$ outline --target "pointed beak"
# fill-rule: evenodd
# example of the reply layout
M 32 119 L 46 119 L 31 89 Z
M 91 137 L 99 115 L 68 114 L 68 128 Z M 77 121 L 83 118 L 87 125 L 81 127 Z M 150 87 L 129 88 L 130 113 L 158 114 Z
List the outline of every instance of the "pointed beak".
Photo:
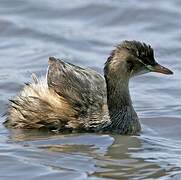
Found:
M 167 68 L 159 64 L 157 64 L 153 66 L 148 65 L 147 67 L 151 72 L 155 72 L 164 74 L 169 75 L 173 74 L 173 72 Z

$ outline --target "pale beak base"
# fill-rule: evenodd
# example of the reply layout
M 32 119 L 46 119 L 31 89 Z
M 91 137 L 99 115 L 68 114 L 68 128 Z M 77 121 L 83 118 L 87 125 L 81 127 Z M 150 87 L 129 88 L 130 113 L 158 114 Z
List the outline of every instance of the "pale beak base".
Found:
M 164 74 L 168 75 L 172 75 L 173 73 L 171 70 L 159 64 L 157 64 L 155 65 L 150 67 L 149 65 L 148 69 L 152 72 L 155 72 Z

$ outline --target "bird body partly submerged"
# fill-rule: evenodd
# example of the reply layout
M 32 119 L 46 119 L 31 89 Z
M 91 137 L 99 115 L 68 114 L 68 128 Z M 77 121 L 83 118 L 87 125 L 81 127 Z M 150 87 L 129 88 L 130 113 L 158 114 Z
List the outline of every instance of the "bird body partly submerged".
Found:
M 51 130 L 57 130 L 61 131 L 66 130 L 95 131 L 99 129 L 99 127 L 105 123 L 109 123 L 108 113 L 106 99 L 106 86 L 105 81 L 103 76 L 94 71 L 90 69 L 84 69 L 66 62 L 51 57 L 49 60 L 49 66 L 47 75 L 46 79 L 39 79 L 33 74 L 33 82 L 26 85 L 20 93 L 15 99 L 11 100 L 11 104 L 6 124 L 10 127 L 19 128 L 47 128 Z
M 147 72 L 153 67 L 152 71 L 160 72 L 166 74 L 171 74 L 172 72 L 156 63 L 153 56 L 153 51 L 151 47 L 136 41 L 125 41 L 116 48 L 106 62 L 104 70 L 104 77 L 98 73 L 90 69 L 85 69 L 52 57 L 49 60 L 49 66 L 46 78 L 38 80 L 34 74 L 33 78 L 33 82 L 25 85 L 25 86 L 18 96 L 15 97 L 11 102 L 7 114 L 7 118 L 4 124 L 8 127 L 15 128 L 32 129 L 46 129 L 59 132 L 67 130 L 74 131 L 87 131 L 100 132 L 104 131 L 115 132 L 121 134 L 137 134 L 141 129 L 137 114 L 136 113 L 133 108 L 129 92 L 129 79 L 133 76 Z

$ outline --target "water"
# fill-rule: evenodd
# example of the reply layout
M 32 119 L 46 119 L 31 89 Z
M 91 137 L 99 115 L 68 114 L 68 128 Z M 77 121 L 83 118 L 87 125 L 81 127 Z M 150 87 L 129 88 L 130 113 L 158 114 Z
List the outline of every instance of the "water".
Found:
M 149 43 L 154 47 L 156 60 L 174 71 L 174 76 L 165 76 L 152 73 L 133 79 L 130 84 L 131 92 L 135 108 L 142 122 L 143 130 L 141 136 L 126 136 L 103 134 L 63 134 L 57 135 L 33 131 L 7 130 L 1 123 L 0 130 L 0 179 L 4 180 L 19 179 L 36 180 L 77 179 L 86 180 L 121 179 L 181 179 L 181 72 L 181 65 L 180 61 L 181 51 L 181 2 L 177 0 L 159 0 L 147 1 L 91 0 L 87 1 L 81 0 L 68 1 L 64 0 L 56 0 L 52 1 L 44 0 L 0 0 L 0 91 L 0 113 L 4 113 L 7 108 L 8 99 L 14 96 L 22 87 L 24 82 L 29 82 L 32 71 L 40 76 L 46 73 L 48 56 L 62 57 L 78 65 L 89 67 L 101 72 L 104 62 L 114 45 L 125 39 L 131 40 L 135 39 Z M 5 121 L 2 116 L 1 122 Z

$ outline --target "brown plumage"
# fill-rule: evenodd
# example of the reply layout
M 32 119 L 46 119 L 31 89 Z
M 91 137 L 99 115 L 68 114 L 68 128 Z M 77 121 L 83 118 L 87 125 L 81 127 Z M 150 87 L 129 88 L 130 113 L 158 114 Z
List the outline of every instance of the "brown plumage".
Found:
M 125 41 L 119 45 L 113 51 L 105 64 L 104 73 L 105 78 L 101 75 L 93 70 L 89 69 L 85 69 L 52 57 L 49 58 L 49 66 L 46 79 L 38 80 L 34 74 L 33 77 L 33 82 L 25 86 L 18 96 L 11 100 L 5 123 L 6 127 L 19 128 L 26 128 L 47 129 L 55 131 L 75 130 L 80 131 L 92 131 L 96 132 L 101 131 L 109 131 L 121 134 L 135 134 L 139 132 L 141 128 L 136 112 L 134 110 L 129 93 L 129 79 L 136 75 L 152 71 L 168 74 L 172 74 L 172 72 L 157 63 L 154 58 L 153 49 L 145 44 L 135 41 Z

